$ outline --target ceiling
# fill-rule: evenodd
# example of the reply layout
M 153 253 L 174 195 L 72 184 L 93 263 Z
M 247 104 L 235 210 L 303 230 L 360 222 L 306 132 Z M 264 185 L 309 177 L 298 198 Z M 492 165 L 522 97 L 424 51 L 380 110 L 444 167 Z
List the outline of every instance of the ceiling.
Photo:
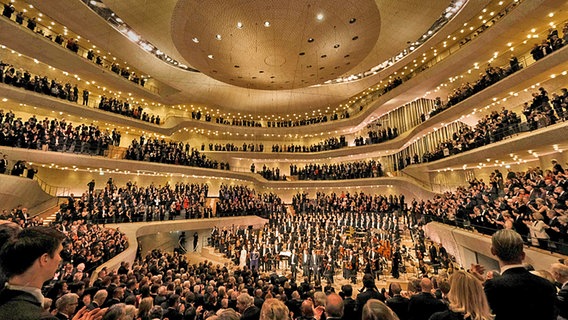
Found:
M 211 77 L 220 81 L 240 87 L 269 90 L 300 88 L 322 83 L 347 72 L 357 65 L 372 51 L 380 33 L 381 22 L 379 10 L 374 0 L 345 1 L 341 7 L 332 1 L 323 0 L 307 2 L 303 0 L 255 0 L 241 1 L 239 5 L 223 0 L 202 1 L 190 0 L 180 0 L 175 7 L 172 19 L 172 41 L 182 56 L 190 65 Z
M 391 74 L 395 70 L 385 70 L 374 75 L 355 82 L 319 85 L 327 80 L 364 72 L 396 55 L 422 36 L 443 13 L 452 1 L 386 0 L 316 0 L 308 1 L 242 0 L 230 2 L 217 0 L 206 1 L 188 0 L 103 0 L 104 4 L 109 8 L 143 38 L 177 61 L 200 70 L 200 73 L 189 72 L 170 66 L 146 52 L 109 26 L 79 1 L 69 2 L 28 0 L 38 9 L 98 46 L 107 50 L 169 88 L 160 93 L 162 104 L 203 104 L 229 112 L 260 115 L 298 115 L 321 109 L 334 108 Z M 468 2 L 455 19 L 468 19 L 478 13 L 490 0 Z M 415 50 L 416 55 L 431 45 L 427 42 L 425 47 Z M 442 29 L 441 34 L 453 31 Z M 238 22 L 242 22 L 242 29 L 237 27 Z M 264 27 L 267 20 L 271 26 Z

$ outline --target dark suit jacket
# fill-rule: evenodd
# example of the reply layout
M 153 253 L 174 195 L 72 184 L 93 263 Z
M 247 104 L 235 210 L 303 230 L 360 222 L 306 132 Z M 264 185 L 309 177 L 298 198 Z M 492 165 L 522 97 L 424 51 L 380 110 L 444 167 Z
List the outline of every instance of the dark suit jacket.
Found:
M 568 319 L 568 285 L 563 285 L 561 289 L 557 294 L 556 298 L 555 303 L 559 318 Z
M 395 295 L 395 296 L 391 298 L 386 301 L 386 305 L 390 308 L 396 313 L 400 320 L 407 320 L 408 318 L 408 311 L 409 299 L 401 296 L 402 295 Z
M 436 299 L 433 295 L 429 293 L 422 292 L 418 294 L 411 297 L 409 301 L 408 310 L 408 320 L 428 320 L 430 316 L 436 312 L 445 311 L 448 307 L 440 300 Z
M 260 309 L 257 307 L 253 305 L 245 310 L 241 316 L 241 320 L 259 320 L 260 316 Z
M 350 297 L 348 297 L 344 299 L 344 314 L 343 319 L 355 319 L 356 315 L 356 307 L 357 305 L 355 300 Z
M 163 318 L 167 318 L 170 320 L 182 320 L 183 318 L 182 314 L 177 310 L 173 308 L 168 308 L 165 313 L 164 312 Z
M 5 289 L 0 292 L 0 319 L 7 320 L 35 320 L 39 319 L 44 320 L 59 320 L 44 310 L 41 305 L 34 296 L 26 292 L 6 289 Z
M 556 296 L 556 289 L 554 285 L 547 280 L 532 274 L 522 267 L 507 269 L 500 277 L 494 278 L 486 282 L 484 288 L 489 304 L 495 316 L 495 320 L 505 320 L 512 319 L 517 320 L 528 319 L 534 319 L 545 320 L 554 319 L 554 303 Z
M 376 290 L 374 290 L 366 289 L 365 291 L 357 295 L 356 302 L 357 307 L 356 312 L 357 310 L 357 315 L 356 319 L 361 319 L 362 311 L 363 308 L 367 301 L 371 299 L 377 299 L 384 302 L 386 300 L 383 294 Z
M 57 319 L 62 320 L 68 320 L 71 319 L 67 316 L 61 313 L 57 313 L 55 316 Z

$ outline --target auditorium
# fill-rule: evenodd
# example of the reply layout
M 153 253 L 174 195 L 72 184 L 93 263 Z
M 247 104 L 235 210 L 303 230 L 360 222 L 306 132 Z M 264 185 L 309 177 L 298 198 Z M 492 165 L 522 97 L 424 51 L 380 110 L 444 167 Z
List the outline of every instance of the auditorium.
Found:
M 558 0 L 440 0 L 436 1 L 210 0 L 0 0 L 0 225 L 0 319 L 147 320 L 263 320 L 390 319 L 411 320 L 568 319 L 568 147 L 568 1 Z

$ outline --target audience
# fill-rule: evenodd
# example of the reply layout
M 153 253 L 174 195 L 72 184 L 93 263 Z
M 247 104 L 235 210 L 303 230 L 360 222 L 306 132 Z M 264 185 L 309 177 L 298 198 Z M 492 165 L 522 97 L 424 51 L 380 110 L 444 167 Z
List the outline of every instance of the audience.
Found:
M 290 170 L 290 176 L 298 176 L 298 180 L 334 180 L 357 179 L 379 177 L 384 176 L 384 171 L 380 162 L 373 160 L 368 161 L 348 162 L 337 164 L 309 164 L 298 170 L 295 165 L 291 165 Z
M 348 146 L 344 136 L 340 136 L 339 138 L 333 137 L 327 139 L 318 143 L 319 144 L 313 144 L 310 146 L 292 144 L 286 145 L 272 145 L 272 152 L 288 152 L 292 153 L 303 152 L 305 153 L 318 152 L 339 149 Z
M 103 95 L 97 107 L 102 110 L 107 111 L 148 122 L 154 124 L 161 125 L 161 120 L 159 115 L 151 115 L 144 112 L 142 106 L 131 106 L 128 101 L 123 101 L 116 98 L 108 98 Z
M 105 64 L 103 62 L 104 57 L 100 56 L 95 56 L 93 49 L 88 49 L 80 47 L 78 39 L 71 38 L 65 39 L 63 35 L 54 33 L 51 29 L 43 26 L 38 27 L 36 17 L 29 17 L 23 12 L 18 12 L 14 19 L 16 23 L 23 25 L 24 17 L 28 19 L 26 27 L 30 30 L 52 41 L 89 60 L 104 68 L 108 69 L 126 79 L 139 85 L 144 86 L 147 79 L 136 75 L 135 72 L 131 72 L 129 67 L 122 68 L 116 63 L 111 63 L 109 62 Z M 5 4 L 4 7 L 3 15 L 9 19 L 12 19 L 12 14 L 16 11 L 12 4 Z M 78 52 L 80 48 L 83 52 Z
M 219 190 L 219 200 L 216 205 L 216 213 L 220 216 L 239 216 L 251 214 L 257 215 L 265 217 L 276 212 L 284 212 L 286 209 L 281 199 L 276 194 L 270 193 L 257 194 L 255 190 L 243 185 L 233 185 L 229 186 L 222 184 Z
M 195 148 L 191 148 L 188 143 L 169 141 L 148 138 L 141 136 L 139 140 L 133 140 L 126 152 L 125 159 L 140 161 L 145 161 L 179 165 L 216 169 L 225 170 L 230 170 L 229 163 L 221 162 L 209 159 Z
M 0 109 L 0 121 L 2 128 L 0 134 L 0 145 L 20 148 L 33 149 L 47 151 L 53 151 L 79 153 L 102 156 L 110 145 L 117 145 L 120 141 L 120 135 L 115 129 L 111 132 L 104 130 L 93 124 L 88 125 L 81 124 L 74 127 L 72 123 L 68 123 L 65 119 L 50 119 L 38 120 L 34 115 L 24 122 L 21 117 L 17 117 L 11 110 L 6 113 Z
M 498 258 L 501 269 L 501 276 L 485 281 L 484 290 L 491 309 L 495 315 L 495 320 L 514 319 L 556 319 L 554 307 L 556 296 L 556 288 L 552 283 L 538 276 L 532 274 L 522 265 L 525 255 L 523 248 L 523 241 L 520 235 L 512 230 L 499 230 L 492 236 L 491 253 Z M 475 268 L 476 274 L 480 275 L 479 266 Z
M 102 190 L 96 192 L 90 190 L 85 192 L 80 198 L 75 199 L 72 194 L 68 204 L 64 204 L 56 216 L 56 221 L 86 221 L 98 223 L 146 222 L 182 219 L 212 218 L 212 209 L 206 205 L 209 186 L 205 184 L 190 184 L 178 183 L 174 185 L 156 186 L 152 185 L 145 187 L 139 186 L 135 183 L 128 182 L 125 186 L 118 187 L 111 178 Z
M 398 128 L 394 127 L 394 128 L 388 127 L 381 130 L 377 129 L 378 130 L 372 130 L 368 131 L 368 138 L 359 137 L 355 138 L 354 142 L 356 146 L 375 144 L 381 143 L 385 141 L 392 140 L 398 136 Z

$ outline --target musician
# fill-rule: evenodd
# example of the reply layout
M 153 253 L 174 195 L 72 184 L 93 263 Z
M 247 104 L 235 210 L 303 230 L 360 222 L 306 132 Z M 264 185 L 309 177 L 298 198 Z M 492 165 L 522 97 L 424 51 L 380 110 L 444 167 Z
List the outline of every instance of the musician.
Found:
M 295 248 L 292 252 L 292 254 L 290 257 L 290 265 L 292 274 L 292 278 L 295 282 L 295 280 L 297 276 L 297 272 L 298 258 L 297 253 Z
M 311 258 L 309 253 L 307 249 L 304 249 L 304 251 L 302 255 L 302 261 L 301 261 L 303 272 L 303 276 L 308 278 L 309 280 L 310 278 L 310 262 Z
M 320 272 L 321 264 L 320 256 L 317 254 L 315 250 L 312 250 L 311 256 L 310 259 L 310 266 L 309 264 L 310 271 L 310 275 L 313 275 L 315 280 L 320 281 L 321 281 L 321 276 Z
M 329 261 L 326 259 L 324 259 L 323 264 L 323 275 L 327 281 L 327 283 L 332 284 L 334 283 L 334 281 L 333 277 L 335 272 L 334 268 L 333 261 Z
M 250 254 L 250 269 L 253 271 L 258 271 L 259 265 L 259 253 L 256 247 L 255 246 Z

